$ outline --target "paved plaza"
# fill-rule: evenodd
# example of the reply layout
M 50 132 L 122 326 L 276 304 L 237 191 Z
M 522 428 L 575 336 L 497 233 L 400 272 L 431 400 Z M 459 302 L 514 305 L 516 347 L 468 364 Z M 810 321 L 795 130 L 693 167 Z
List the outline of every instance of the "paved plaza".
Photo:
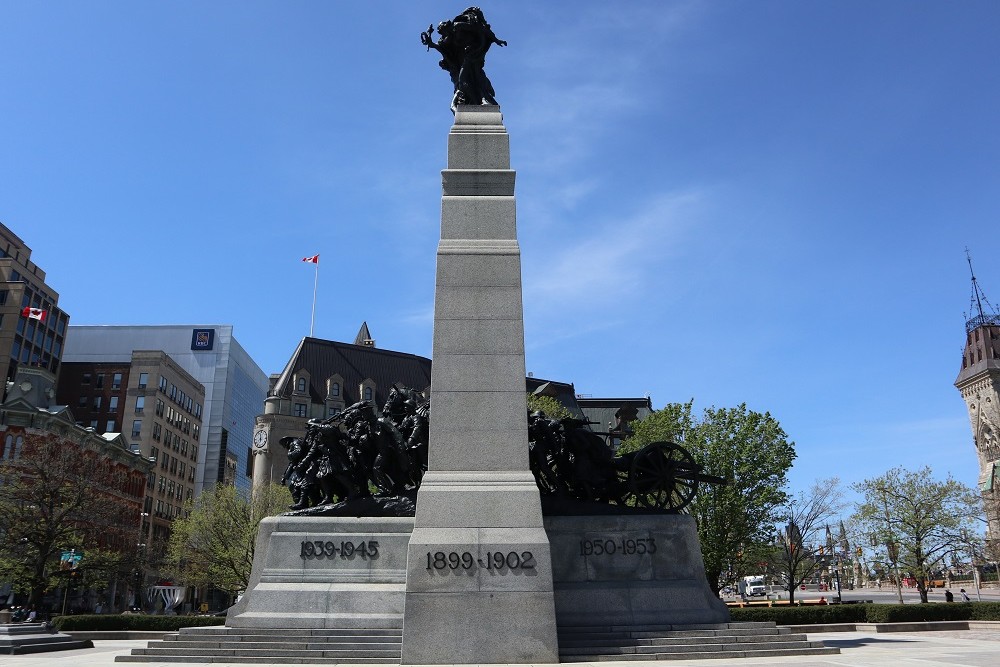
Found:
M 809 640 L 821 640 L 842 650 L 840 655 L 773 658 L 751 658 L 739 660 L 682 660 L 617 663 L 623 665 L 700 665 L 704 667 L 721 664 L 750 666 L 783 665 L 801 667 L 923 667 L 946 666 L 993 667 L 1000 664 L 1000 629 L 993 630 L 943 631 L 912 633 L 885 633 L 881 634 L 858 632 L 810 633 Z M 115 656 L 126 654 L 133 648 L 145 647 L 146 640 L 101 640 L 95 642 L 95 648 L 52 653 L 17 656 L 0 656 L 0 667 L 112 667 L 119 663 L 114 662 Z M 183 663 L 188 667 L 209 667 L 227 663 Z M 150 667 L 175 667 L 180 663 L 145 663 Z M 583 666 L 597 664 L 606 667 L 616 662 L 572 663 Z

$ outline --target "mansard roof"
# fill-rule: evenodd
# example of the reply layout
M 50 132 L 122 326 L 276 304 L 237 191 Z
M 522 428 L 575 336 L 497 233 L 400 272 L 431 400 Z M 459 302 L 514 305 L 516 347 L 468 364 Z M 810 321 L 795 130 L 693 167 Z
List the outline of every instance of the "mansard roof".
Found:
M 396 383 L 421 391 L 429 388 L 431 381 L 431 360 L 421 356 L 361 345 L 357 345 L 309 337 L 304 337 L 300 343 L 275 384 L 271 394 L 285 398 L 290 397 L 294 390 L 294 377 L 298 371 L 305 370 L 309 376 L 308 391 L 311 402 L 320 403 L 325 400 L 327 393 L 326 380 L 334 376 L 340 376 L 343 381 L 341 400 L 348 404 L 361 400 L 359 389 L 362 382 L 369 379 L 376 383 L 375 399 L 378 404 L 384 401 L 392 384 Z

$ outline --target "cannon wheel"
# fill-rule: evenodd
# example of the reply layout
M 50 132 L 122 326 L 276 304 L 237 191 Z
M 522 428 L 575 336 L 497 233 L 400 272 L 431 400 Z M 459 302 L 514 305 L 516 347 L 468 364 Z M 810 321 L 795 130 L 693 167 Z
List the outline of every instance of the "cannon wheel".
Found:
M 693 501 L 697 488 L 697 466 L 689 453 L 677 444 L 666 442 L 653 442 L 636 453 L 632 462 L 628 484 L 638 506 L 675 511 L 679 511 Z

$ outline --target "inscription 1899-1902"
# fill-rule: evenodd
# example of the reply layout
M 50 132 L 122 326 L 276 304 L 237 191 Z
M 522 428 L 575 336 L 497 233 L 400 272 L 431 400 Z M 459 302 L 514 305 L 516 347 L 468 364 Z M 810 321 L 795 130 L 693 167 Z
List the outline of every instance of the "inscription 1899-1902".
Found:
M 536 565 L 535 559 L 531 551 L 515 552 L 485 552 L 484 557 L 477 557 L 468 551 L 458 552 L 439 552 L 426 552 L 427 570 L 470 570 L 477 567 L 499 574 L 505 574 L 520 570 L 534 570 Z

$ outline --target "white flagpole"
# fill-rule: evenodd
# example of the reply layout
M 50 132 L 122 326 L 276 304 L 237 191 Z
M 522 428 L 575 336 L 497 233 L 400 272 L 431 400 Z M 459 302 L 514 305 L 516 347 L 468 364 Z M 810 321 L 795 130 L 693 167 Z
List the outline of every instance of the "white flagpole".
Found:
M 310 337 L 313 337 L 314 331 L 315 313 L 316 299 L 318 283 L 318 256 L 317 260 L 314 264 L 315 270 L 314 289 L 312 305 L 312 311 L 310 329 Z

